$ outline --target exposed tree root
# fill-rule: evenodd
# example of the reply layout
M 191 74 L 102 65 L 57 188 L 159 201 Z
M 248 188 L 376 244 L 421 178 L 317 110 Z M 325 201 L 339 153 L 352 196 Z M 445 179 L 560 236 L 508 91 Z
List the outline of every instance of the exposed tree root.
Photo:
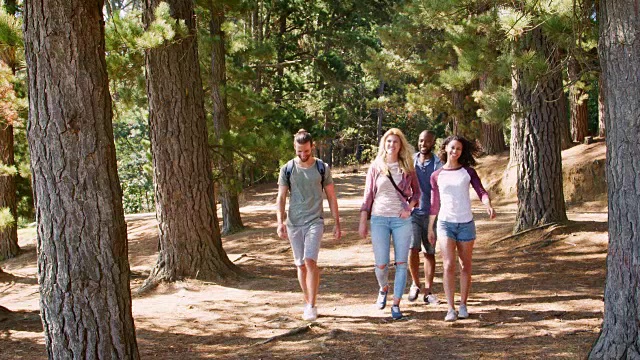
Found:
M 276 335 L 265 340 L 259 342 L 254 345 L 261 345 L 266 344 L 273 341 L 292 336 L 300 334 L 305 333 L 311 329 L 313 327 L 318 325 L 315 321 L 304 326 L 299 327 L 282 334 Z
M 530 232 L 541 229 L 556 225 L 560 226 L 565 224 L 554 222 L 542 225 L 515 233 L 501 238 L 491 243 L 490 246 L 493 246 L 497 244 L 510 239 L 515 238 Z

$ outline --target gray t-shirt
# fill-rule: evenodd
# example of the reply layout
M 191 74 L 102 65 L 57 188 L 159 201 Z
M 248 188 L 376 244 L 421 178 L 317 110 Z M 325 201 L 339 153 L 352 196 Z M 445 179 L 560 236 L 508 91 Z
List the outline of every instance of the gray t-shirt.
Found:
M 287 225 L 292 226 L 301 226 L 323 217 L 323 200 L 322 177 L 315 163 L 308 168 L 303 168 L 294 163 L 290 178 L 290 197 L 288 214 L 287 219 Z M 289 186 L 286 179 L 286 163 L 280 170 L 278 185 L 283 186 Z M 324 181 L 325 186 L 333 184 L 330 168 L 324 163 L 325 170 Z M 315 161 L 322 161 L 319 158 Z

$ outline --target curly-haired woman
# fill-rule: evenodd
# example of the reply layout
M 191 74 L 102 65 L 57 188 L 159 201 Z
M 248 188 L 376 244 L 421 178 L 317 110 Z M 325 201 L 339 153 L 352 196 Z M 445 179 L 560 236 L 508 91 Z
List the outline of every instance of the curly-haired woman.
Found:
M 443 281 L 448 307 L 448 311 L 444 321 L 451 321 L 468 317 L 467 301 L 471 284 L 472 262 L 472 255 L 476 234 L 476 229 L 473 217 L 469 192 L 469 186 L 473 187 L 485 207 L 488 214 L 491 219 L 495 218 L 496 214 L 491 204 L 489 195 L 482 185 L 476 171 L 472 168 L 476 163 L 474 156 L 477 151 L 476 145 L 459 136 L 449 136 L 443 143 L 441 147 L 440 158 L 445 165 L 431 176 L 432 189 L 429 232 L 429 241 L 434 245 L 436 238 L 434 231 L 434 223 L 437 215 L 438 220 L 436 228 L 438 241 L 443 261 Z M 456 250 L 460 265 L 460 304 L 457 314 L 454 305 L 456 260 Z

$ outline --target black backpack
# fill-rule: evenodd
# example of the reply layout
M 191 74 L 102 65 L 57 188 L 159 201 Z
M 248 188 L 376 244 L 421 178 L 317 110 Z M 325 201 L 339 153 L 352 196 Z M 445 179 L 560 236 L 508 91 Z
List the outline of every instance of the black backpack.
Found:
M 321 176 L 321 183 L 322 189 L 324 189 L 325 173 L 325 166 L 324 162 L 317 159 L 316 158 L 315 163 L 316 167 Z M 291 187 L 291 183 L 290 179 L 294 164 L 294 159 L 293 159 L 286 163 L 285 172 L 286 181 L 290 189 Z

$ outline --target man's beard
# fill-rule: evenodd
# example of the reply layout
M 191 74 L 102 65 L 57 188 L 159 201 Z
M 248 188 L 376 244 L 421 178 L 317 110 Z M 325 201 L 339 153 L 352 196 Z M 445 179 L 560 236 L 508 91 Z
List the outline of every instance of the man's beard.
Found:
M 305 157 L 299 156 L 298 156 L 301 162 L 303 162 L 303 163 L 309 160 L 311 156 L 312 155 L 309 155 Z

